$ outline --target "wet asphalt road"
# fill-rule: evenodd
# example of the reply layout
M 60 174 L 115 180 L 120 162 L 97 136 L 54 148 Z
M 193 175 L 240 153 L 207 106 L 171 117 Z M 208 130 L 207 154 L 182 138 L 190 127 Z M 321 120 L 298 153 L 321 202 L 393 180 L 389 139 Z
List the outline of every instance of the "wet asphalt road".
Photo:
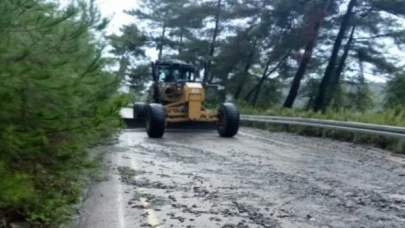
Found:
M 125 130 L 120 136 L 119 143 L 107 148 L 108 152 L 106 158 L 108 180 L 98 183 L 91 188 L 81 211 L 80 228 L 191 227 L 247 228 L 274 227 L 338 227 L 347 228 L 405 227 L 405 157 L 391 155 L 386 152 L 371 148 L 319 138 L 307 138 L 284 133 L 272 133 L 249 128 L 241 128 L 240 133 L 233 139 L 219 138 L 216 132 L 167 132 L 163 139 L 149 139 L 144 131 Z

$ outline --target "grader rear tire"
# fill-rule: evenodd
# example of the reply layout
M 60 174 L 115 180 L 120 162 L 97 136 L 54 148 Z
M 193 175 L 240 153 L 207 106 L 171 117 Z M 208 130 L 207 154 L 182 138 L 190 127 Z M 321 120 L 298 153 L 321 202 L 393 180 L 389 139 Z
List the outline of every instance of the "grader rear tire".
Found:
M 164 135 L 165 129 L 165 112 L 164 107 L 160 104 L 154 103 L 152 103 L 146 106 L 145 118 L 145 121 L 147 133 L 150 138 L 160 138 Z
M 134 104 L 133 111 L 133 118 L 136 119 L 144 119 L 145 117 L 146 110 L 147 104 L 141 102 L 137 102 Z
M 218 120 L 217 130 L 220 136 L 229 138 L 234 136 L 238 133 L 239 127 L 240 118 L 240 114 L 237 108 L 234 104 L 230 103 L 224 103 L 219 107 L 218 114 L 219 122 Z

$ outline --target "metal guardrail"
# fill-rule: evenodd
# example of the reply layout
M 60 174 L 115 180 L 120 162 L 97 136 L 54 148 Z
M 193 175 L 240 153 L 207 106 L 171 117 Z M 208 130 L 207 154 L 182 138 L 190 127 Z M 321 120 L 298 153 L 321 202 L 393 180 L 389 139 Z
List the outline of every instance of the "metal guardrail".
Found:
M 309 127 L 313 127 L 327 129 L 348 131 L 356 133 L 362 133 L 378 135 L 393 137 L 399 139 L 397 149 L 401 151 L 405 142 L 405 128 L 385 125 L 371 124 L 355 122 L 318 119 L 307 118 L 293 117 L 271 116 L 255 115 L 245 115 L 241 114 L 240 117 L 241 121 L 257 122 L 268 123 L 280 124 L 293 125 L 297 125 Z M 128 106 L 126 111 L 131 113 L 132 107 Z
M 381 135 L 396 137 L 400 138 L 405 137 L 405 128 L 392 126 L 371 124 L 354 122 L 340 121 L 317 119 L 306 118 L 292 117 L 270 116 L 248 115 L 241 115 L 241 120 L 258 122 L 275 123 L 297 125 L 333 129 L 340 130 L 338 129 L 344 130 L 363 133 L 367 133 Z
M 405 128 L 392 126 L 372 124 L 353 122 L 329 120 L 317 119 L 294 117 L 268 116 L 252 115 L 241 115 L 240 118 L 243 121 L 257 122 L 268 123 L 283 124 L 292 125 L 299 125 L 308 127 L 312 127 L 328 129 L 348 131 L 358 133 L 363 133 L 393 137 L 398 138 L 397 150 L 402 150 L 405 140 Z

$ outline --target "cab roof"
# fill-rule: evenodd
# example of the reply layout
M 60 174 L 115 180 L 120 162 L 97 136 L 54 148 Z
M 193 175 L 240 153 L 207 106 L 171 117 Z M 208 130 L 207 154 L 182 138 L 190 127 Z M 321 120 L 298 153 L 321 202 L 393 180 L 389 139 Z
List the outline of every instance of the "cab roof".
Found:
M 184 61 L 176 59 L 165 59 L 163 60 L 158 60 L 154 63 L 157 65 L 179 65 L 183 67 L 190 68 L 196 68 L 196 67 Z

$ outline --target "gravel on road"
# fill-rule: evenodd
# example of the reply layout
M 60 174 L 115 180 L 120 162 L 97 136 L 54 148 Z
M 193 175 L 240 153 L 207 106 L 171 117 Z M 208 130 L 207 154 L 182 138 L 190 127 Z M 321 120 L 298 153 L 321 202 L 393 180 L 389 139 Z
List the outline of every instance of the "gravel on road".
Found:
M 101 227 L 156 227 L 215 228 L 291 228 L 295 227 L 350 228 L 405 227 L 405 157 L 370 147 L 318 138 L 303 137 L 285 133 L 272 133 L 251 128 L 241 128 L 240 133 L 234 138 L 229 139 L 219 138 L 216 132 L 166 132 L 163 139 L 148 139 L 144 131 L 124 130 L 121 135 L 119 143 L 112 147 L 106 158 L 109 179 L 92 187 L 82 209 L 79 228 Z

